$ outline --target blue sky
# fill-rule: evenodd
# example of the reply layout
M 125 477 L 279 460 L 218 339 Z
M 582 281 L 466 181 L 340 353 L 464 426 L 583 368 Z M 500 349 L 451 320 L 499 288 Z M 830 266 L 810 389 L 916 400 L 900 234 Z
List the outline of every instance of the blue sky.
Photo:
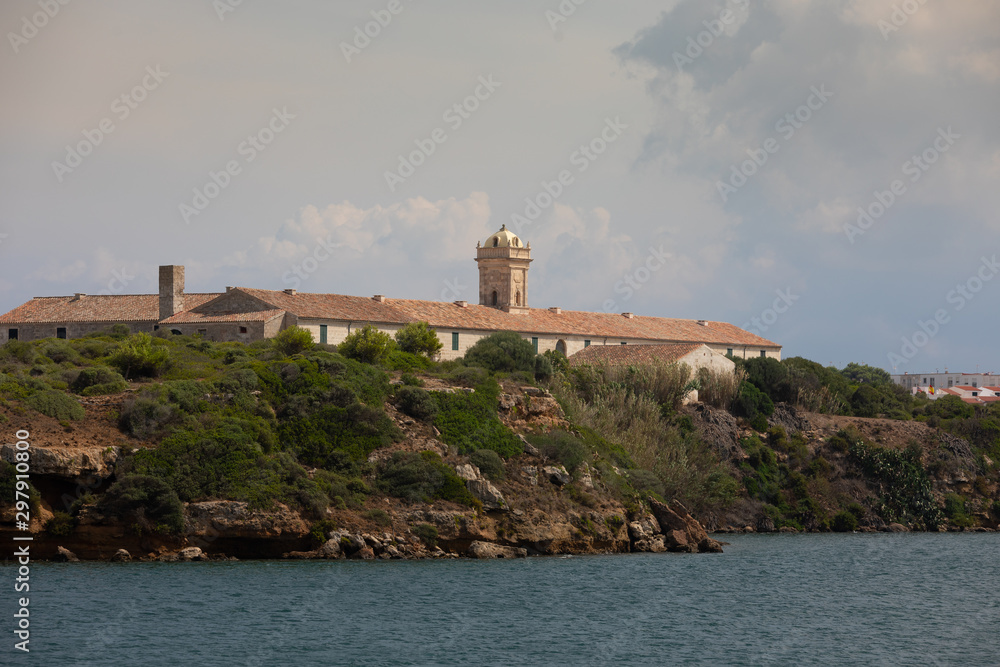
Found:
M 994 258 L 1000 251 L 1000 145 L 996 120 L 1000 105 L 1000 7 L 990 2 L 739 0 L 693 2 L 513 0 L 502 3 L 414 0 L 251 2 L 192 0 L 162 3 L 17 1 L 2 4 L 0 149 L 0 311 L 40 294 L 153 292 L 158 264 L 185 264 L 189 291 L 216 291 L 228 285 L 442 300 L 477 299 L 474 245 L 506 222 L 532 243 L 531 305 L 730 321 L 784 344 L 786 353 L 840 366 L 854 360 L 901 371 L 1000 369 L 995 337 L 1000 281 Z

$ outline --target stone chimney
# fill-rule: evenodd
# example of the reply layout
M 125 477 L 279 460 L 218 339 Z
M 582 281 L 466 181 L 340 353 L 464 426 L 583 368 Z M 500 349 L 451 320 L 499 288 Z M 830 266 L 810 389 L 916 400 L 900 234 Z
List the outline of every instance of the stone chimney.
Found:
M 167 265 L 159 267 L 159 317 L 161 321 L 184 310 L 184 266 Z

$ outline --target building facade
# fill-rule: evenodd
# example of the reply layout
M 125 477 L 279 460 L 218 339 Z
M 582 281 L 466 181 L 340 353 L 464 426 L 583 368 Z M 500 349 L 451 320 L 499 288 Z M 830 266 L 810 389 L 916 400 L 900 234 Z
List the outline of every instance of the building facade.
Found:
M 532 308 L 528 305 L 530 248 L 505 227 L 476 247 L 480 282 L 480 304 L 387 298 L 383 295 L 362 297 L 228 286 L 222 293 L 194 294 L 184 292 L 184 267 L 160 266 L 158 295 L 37 297 L 0 317 L 0 339 L 74 338 L 118 324 L 127 324 L 133 332 L 166 329 L 177 334 L 199 334 L 211 340 L 248 342 L 269 338 L 288 327 L 297 326 L 310 331 L 317 343 L 335 345 L 367 323 L 391 334 L 410 322 L 424 321 L 436 330 L 443 347 L 440 359 L 458 359 L 480 339 L 498 331 L 512 331 L 531 341 L 538 353 L 556 349 L 568 356 L 592 346 L 618 346 L 664 344 L 700 344 L 721 355 L 781 358 L 781 345 L 724 322 L 638 316 L 632 313 L 598 313 L 548 308 Z

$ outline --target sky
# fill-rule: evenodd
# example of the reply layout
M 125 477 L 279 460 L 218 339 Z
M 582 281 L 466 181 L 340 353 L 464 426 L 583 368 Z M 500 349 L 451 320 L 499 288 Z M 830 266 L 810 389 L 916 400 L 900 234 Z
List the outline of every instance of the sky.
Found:
M 174 0 L 170 2 L 9 0 L 0 5 L 0 86 L 0 312 L 44 295 L 156 292 L 157 265 L 184 264 L 187 291 L 220 291 L 227 285 L 449 301 L 478 299 L 475 245 L 505 224 L 532 246 L 529 306 L 728 321 L 784 345 L 783 353 L 828 364 L 866 363 L 900 373 L 1000 371 L 996 333 L 1000 298 L 1000 31 L 1000 4 L 985 0 L 666 0 L 461 0 Z

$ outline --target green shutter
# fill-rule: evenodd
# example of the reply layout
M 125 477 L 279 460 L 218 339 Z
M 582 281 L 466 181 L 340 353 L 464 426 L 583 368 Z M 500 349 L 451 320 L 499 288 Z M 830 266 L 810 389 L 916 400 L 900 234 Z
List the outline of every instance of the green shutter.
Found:
M 328 340 L 328 330 L 327 325 L 320 325 L 319 330 L 319 338 L 320 338 L 319 342 L 322 344 L 327 344 Z
M 532 342 L 534 350 L 534 351 L 537 355 L 538 352 L 538 338 L 536 337 L 532 337 Z
M 586 348 L 590 346 L 591 345 L 591 341 L 589 340 L 585 340 L 584 343 L 584 347 Z
M 459 350 L 459 332 L 452 332 L 452 350 L 456 351 Z

